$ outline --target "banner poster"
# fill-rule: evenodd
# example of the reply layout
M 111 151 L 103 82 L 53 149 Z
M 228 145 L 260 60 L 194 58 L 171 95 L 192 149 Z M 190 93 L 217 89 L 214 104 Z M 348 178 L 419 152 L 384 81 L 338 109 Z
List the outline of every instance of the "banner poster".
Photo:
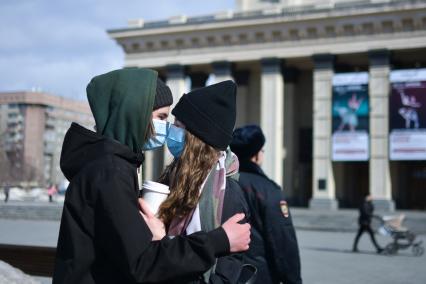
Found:
M 357 72 L 355 73 L 349 73 L 335 74 L 333 78 L 332 113 L 332 161 L 367 161 L 369 158 L 369 109 L 368 86 L 368 72 Z
M 390 135 L 389 142 L 390 160 L 426 160 L 426 69 L 412 69 L 408 70 L 398 70 L 392 71 L 390 75 L 391 91 L 389 102 L 389 125 Z

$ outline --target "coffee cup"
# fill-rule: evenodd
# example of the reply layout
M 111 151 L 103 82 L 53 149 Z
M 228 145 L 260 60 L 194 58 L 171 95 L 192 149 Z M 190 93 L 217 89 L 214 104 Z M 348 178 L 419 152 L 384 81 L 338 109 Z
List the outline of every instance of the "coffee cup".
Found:
M 151 181 L 144 181 L 143 184 L 142 188 L 141 197 L 147 202 L 148 206 L 153 214 L 157 215 L 160 205 L 165 201 L 168 196 L 170 192 L 168 186 L 157 182 Z

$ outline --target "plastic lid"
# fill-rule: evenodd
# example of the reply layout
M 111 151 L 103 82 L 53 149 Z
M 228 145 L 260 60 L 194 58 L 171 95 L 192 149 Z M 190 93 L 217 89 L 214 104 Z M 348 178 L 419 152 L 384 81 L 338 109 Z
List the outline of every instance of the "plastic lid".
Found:
M 169 194 L 170 193 L 169 186 L 165 185 L 161 183 L 156 182 L 147 180 L 143 182 L 143 189 L 147 189 L 148 190 L 157 192 L 165 194 Z

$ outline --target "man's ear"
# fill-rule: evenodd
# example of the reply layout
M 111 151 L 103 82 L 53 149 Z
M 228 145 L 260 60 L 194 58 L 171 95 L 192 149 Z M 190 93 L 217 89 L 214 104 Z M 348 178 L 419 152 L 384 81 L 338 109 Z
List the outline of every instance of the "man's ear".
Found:
M 258 163 L 259 159 L 259 153 L 256 153 L 250 160 L 255 163 Z

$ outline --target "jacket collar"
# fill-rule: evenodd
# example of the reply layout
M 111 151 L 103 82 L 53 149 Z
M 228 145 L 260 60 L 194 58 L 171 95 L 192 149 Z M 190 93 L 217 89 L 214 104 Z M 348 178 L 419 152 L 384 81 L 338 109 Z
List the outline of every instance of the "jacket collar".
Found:
M 261 168 L 255 163 L 249 160 L 242 160 L 244 161 L 240 161 L 240 166 L 239 168 L 240 172 L 243 172 L 255 174 L 263 177 L 267 178 L 267 177 Z

